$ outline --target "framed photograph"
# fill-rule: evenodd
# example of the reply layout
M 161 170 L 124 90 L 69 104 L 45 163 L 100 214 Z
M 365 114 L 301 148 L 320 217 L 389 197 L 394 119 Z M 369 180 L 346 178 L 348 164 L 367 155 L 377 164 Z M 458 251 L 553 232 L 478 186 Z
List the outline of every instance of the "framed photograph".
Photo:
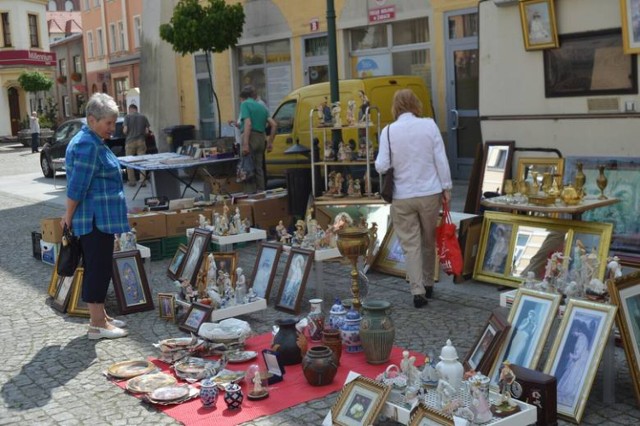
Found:
M 507 319 L 501 315 L 499 310 L 494 310 L 490 316 L 486 324 L 471 350 L 467 355 L 463 363 L 465 370 L 474 370 L 488 376 L 498 351 L 511 327 Z
M 279 259 L 282 249 L 282 245 L 277 243 L 261 242 L 258 247 L 258 251 L 250 283 L 254 291 L 257 296 L 268 300 L 276 272 Z
M 201 228 L 195 228 L 193 233 L 190 239 L 186 253 L 182 262 L 182 266 L 177 274 L 179 280 L 187 280 L 194 287 L 195 287 L 197 276 L 204 256 L 211 240 L 211 232 Z
M 226 252 L 214 253 L 214 259 L 216 266 L 218 276 L 220 276 L 221 271 L 228 274 L 232 284 L 235 288 L 236 276 L 236 268 L 238 264 L 238 253 L 234 251 L 235 252 Z
M 68 305 L 67 309 L 67 313 L 72 316 L 89 317 L 89 308 L 87 303 L 82 300 L 82 284 L 84 272 L 84 267 L 78 267 L 75 272 L 73 279 L 71 294 Z
M 132 251 L 118 252 L 113 254 L 113 284 L 120 313 L 125 314 L 149 310 L 154 310 L 154 305 L 145 270 L 143 266 L 139 250 L 130 250 Z
M 291 248 L 276 300 L 276 309 L 295 314 L 299 314 L 300 305 L 304 292 L 306 286 L 306 282 L 314 259 L 314 251 L 297 248 Z
M 52 302 L 52 306 L 57 310 L 61 312 L 66 312 L 69 301 L 71 296 L 74 277 L 68 277 L 58 276 L 58 282 L 56 286 L 56 292 L 53 298 Z
M 554 48 L 558 47 L 558 39 L 555 12 L 554 0 L 524 0 L 520 2 L 520 15 L 521 19 L 525 50 L 536 50 Z
M 172 293 L 158 293 L 158 299 L 159 317 L 166 320 L 175 321 L 175 314 L 176 310 L 175 307 L 175 295 Z
M 180 244 L 175 253 L 168 267 L 167 272 L 167 276 L 172 280 L 177 280 L 178 276 L 177 275 L 181 267 L 187 251 L 187 246 L 183 244 Z
M 520 288 L 517 292 L 507 320 L 511 326 L 490 371 L 491 386 L 497 388 L 499 376 L 499 371 L 503 361 L 508 360 L 512 363 L 531 369 L 536 369 L 551 326 L 557 313 L 561 295 Z
M 197 334 L 200 326 L 205 322 L 210 319 L 211 313 L 213 309 L 212 305 L 207 305 L 196 302 L 191 304 L 191 305 L 186 315 L 183 317 L 182 322 L 179 326 L 180 329 L 187 332 L 192 332 Z
M 560 416 L 573 422 L 580 423 L 607 339 L 611 330 L 617 308 L 616 306 L 582 300 L 570 299 L 565 311 L 557 334 L 551 349 L 543 372 L 557 377 L 557 411 Z
M 425 426 L 440 425 L 453 426 L 454 422 L 453 417 L 446 415 L 427 406 L 424 402 L 419 402 L 409 420 L 408 426 Z
M 628 54 L 632 54 L 640 52 L 640 0 L 620 0 L 620 8 L 622 20 L 622 36 L 624 53 Z
M 338 396 L 336 401 L 331 410 L 332 417 L 334 425 L 345 426 L 363 426 L 372 425 L 383 407 L 388 395 L 390 391 L 390 387 L 368 378 L 359 376 L 352 381 L 346 384 Z
M 640 271 L 636 271 L 632 273 L 607 282 L 610 296 L 613 303 L 618 306 L 616 321 L 622 342 L 626 355 L 637 401 L 640 403 Z
M 544 64 L 545 94 L 546 98 L 559 97 L 638 94 L 637 69 L 637 60 L 635 55 L 626 55 L 623 50 L 622 38 L 620 29 L 607 30 L 561 35 L 559 48 L 545 50 L 543 54 Z
M 57 273 L 57 271 L 59 256 L 58 257 L 54 266 L 51 277 L 47 292 L 50 297 L 54 298 L 56 294 L 59 282 L 59 277 Z
M 493 222 L 489 225 L 488 232 L 488 238 L 484 247 L 484 251 L 482 257 L 482 270 L 486 272 L 501 275 L 506 274 L 507 260 L 509 256 L 509 250 L 513 233 L 513 225 L 504 223 Z
M 405 256 L 399 240 L 392 224 L 389 224 L 388 228 L 372 266 L 373 270 L 404 278 L 406 275 L 406 269 Z

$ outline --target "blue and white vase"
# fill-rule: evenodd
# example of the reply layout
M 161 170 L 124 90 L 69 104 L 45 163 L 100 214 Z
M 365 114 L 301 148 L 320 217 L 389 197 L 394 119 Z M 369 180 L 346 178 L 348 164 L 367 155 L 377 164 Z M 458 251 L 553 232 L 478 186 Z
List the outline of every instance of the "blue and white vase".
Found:
M 242 390 L 238 384 L 233 383 L 225 386 L 225 393 L 224 400 L 228 408 L 228 409 L 232 410 L 239 409 L 243 401 L 244 396 Z
M 361 317 L 358 311 L 352 307 L 347 313 L 345 317 L 345 322 L 340 329 L 342 341 L 345 347 L 345 351 L 348 353 L 355 353 L 362 352 L 363 350 L 360 337 L 360 325 Z
M 336 297 L 333 305 L 330 310 L 328 320 L 328 328 L 332 328 L 340 331 L 345 321 L 345 317 L 347 313 L 347 309 L 343 305 L 340 298 Z
M 200 391 L 200 397 L 203 407 L 208 408 L 213 408 L 216 406 L 216 402 L 218 395 L 218 388 L 216 383 L 210 379 L 206 379 L 201 382 Z

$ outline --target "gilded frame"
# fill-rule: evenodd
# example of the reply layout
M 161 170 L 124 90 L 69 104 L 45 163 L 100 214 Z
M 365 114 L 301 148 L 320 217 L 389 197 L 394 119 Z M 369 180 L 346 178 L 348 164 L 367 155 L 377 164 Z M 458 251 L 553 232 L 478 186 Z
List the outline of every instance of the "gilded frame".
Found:
M 473 276 L 474 280 L 518 288 L 524 281 L 525 274 L 517 275 L 513 272 L 525 267 L 521 250 L 516 250 L 518 241 L 519 231 L 526 232 L 530 229 L 544 229 L 549 237 L 558 233 L 564 233 L 564 246 L 562 250 L 565 260 L 565 268 L 568 268 L 577 237 L 590 236 L 592 240 L 597 241 L 597 253 L 599 259 L 606 259 L 611 242 L 613 225 L 606 223 L 586 222 L 561 219 L 516 215 L 508 213 L 487 211 L 484 215 L 477 257 Z M 603 281 L 606 269 L 606 262 L 601 262 L 598 269 L 597 278 Z M 543 243 L 539 250 L 545 248 Z M 543 253 L 545 259 L 548 253 Z M 505 243 L 509 244 L 505 250 Z
M 216 270 L 218 274 L 221 270 L 228 274 L 231 281 L 233 287 L 235 288 L 236 278 L 236 270 L 238 263 L 238 252 L 234 251 L 229 252 L 223 252 L 213 253 L 216 266 Z
M 175 322 L 175 314 L 176 310 L 175 299 L 175 295 L 172 293 L 158 293 L 158 308 L 159 318 L 164 319 Z
M 627 359 L 637 401 L 640 405 L 640 322 L 632 312 L 640 310 L 640 270 L 607 282 L 610 296 L 613 303 L 618 306 L 616 321 Z
M 555 48 L 559 46 L 556 21 L 554 0 L 521 0 L 519 4 L 521 21 L 523 34 L 524 46 L 527 51 Z
M 428 406 L 424 402 L 420 402 L 416 407 L 410 418 L 409 422 L 406 426 L 424 426 L 436 424 L 447 426 L 453 426 L 454 422 L 453 417 L 449 416 L 434 409 Z
M 393 224 L 389 224 L 388 228 L 371 268 L 371 269 L 388 274 L 400 277 L 405 278 L 406 274 L 406 266 L 404 253 L 396 233 L 395 233 Z
M 564 176 L 564 158 L 544 157 L 519 157 L 517 164 L 517 171 L 515 179 L 519 181 L 528 179 L 528 171 L 533 168 L 533 171 L 538 172 L 539 182 L 542 182 L 542 173 L 547 172 L 551 172 L 551 176 L 560 175 L 562 179 Z
M 623 50 L 625 54 L 631 54 L 640 53 L 640 16 L 635 16 L 632 12 L 632 0 L 620 0 L 620 9 L 622 21 L 622 28 Z
M 59 281 L 59 277 L 57 271 L 59 256 L 58 256 L 55 263 L 52 273 L 50 281 L 47 292 L 50 297 L 53 298 L 55 297 L 57 290 Z
M 257 296 L 268 300 L 276 273 L 279 260 L 282 250 L 282 244 L 270 242 L 260 242 L 251 278 L 250 284 Z
M 314 260 L 314 251 L 298 248 L 291 248 L 289 254 L 276 300 L 276 309 L 294 314 L 299 314 L 301 301 L 306 287 L 306 283 Z M 299 265 L 299 258 L 304 263 Z
M 497 389 L 500 367 L 503 361 L 508 360 L 512 363 L 535 370 L 539 361 L 551 327 L 556 316 L 561 299 L 561 295 L 520 288 L 517 292 L 508 317 L 508 322 L 511 326 L 495 358 L 489 374 L 491 387 Z
M 75 272 L 72 285 L 72 289 L 67 309 L 67 313 L 71 316 L 88 317 L 90 316 L 88 304 L 82 300 L 82 284 L 84 272 L 84 267 L 78 267 Z
M 373 424 L 383 407 L 391 389 L 390 387 L 367 377 L 359 376 L 344 386 L 331 410 L 333 425 L 344 426 L 369 425 Z M 362 409 L 354 410 L 358 403 Z
M 504 340 L 511 327 L 507 319 L 500 315 L 496 308 L 491 314 L 478 338 L 464 359 L 463 364 L 466 370 L 474 370 L 480 372 L 485 375 L 489 375 L 491 368 Z
M 613 324 L 617 308 L 616 306 L 582 300 L 570 299 L 565 311 L 557 335 L 551 348 L 543 372 L 557 377 L 557 411 L 559 416 L 576 423 L 581 422 L 592 385 L 610 332 Z M 578 373 L 577 381 L 575 379 Z

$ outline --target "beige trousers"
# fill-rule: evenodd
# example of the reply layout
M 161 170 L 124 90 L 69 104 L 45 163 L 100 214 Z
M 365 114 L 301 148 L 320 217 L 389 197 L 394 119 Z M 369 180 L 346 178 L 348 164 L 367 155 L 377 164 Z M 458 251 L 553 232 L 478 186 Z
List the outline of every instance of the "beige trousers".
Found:
M 146 152 L 146 143 L 144 139 L 138 139 L 130 141 L 125 144 L 125 155 L 129 156 L 138 155 L 144 155 Z M 127 168 L 127 172 L 128 182 L 136 182 L 134 169 L 130 168 Z M 143 180 L 143 176 L 141 173 L 140 179 Z
M 398 200 L 393 200 L 391 208 L 391 215 L 393 226 L 405 254 L 405 260 L 411 295 L 425 295 L 425 286 L 434 286 L 434 281 L 436 248 L 435 243 L 435 230 L 437 225 L 441 203 L 441 194 Z

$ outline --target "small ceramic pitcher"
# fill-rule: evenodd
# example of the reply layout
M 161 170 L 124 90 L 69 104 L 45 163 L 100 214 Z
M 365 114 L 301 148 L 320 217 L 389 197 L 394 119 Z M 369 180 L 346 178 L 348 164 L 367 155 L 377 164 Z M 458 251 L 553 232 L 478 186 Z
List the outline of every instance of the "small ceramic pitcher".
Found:
M 208 408 L 215 408 L 218 395 L 218 388 L 216 383 L 209 379 L 201 381 L 200 390 L 200 397 L 203 407 Z

